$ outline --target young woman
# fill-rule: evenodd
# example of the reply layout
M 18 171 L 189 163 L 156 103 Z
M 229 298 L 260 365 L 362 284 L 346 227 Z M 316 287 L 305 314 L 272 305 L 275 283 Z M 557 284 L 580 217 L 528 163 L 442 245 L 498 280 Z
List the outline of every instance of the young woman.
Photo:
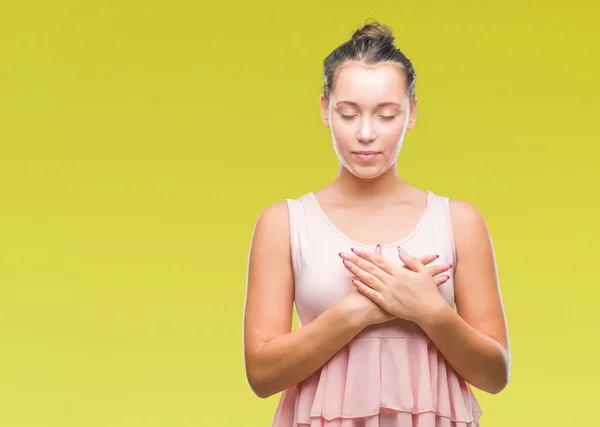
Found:
M 331 131 L 333 145 L 341 163 L 337 179 L 317 191 L 267 206 L 258 218 L 250 250 L 244 324 L 245 363 L 248 381 L 255 393 L 263 398 L 282 392 L 273 427 L 468 427 L 478 426 L 481 412 L 470 385 L 489 393 L 499 393 L 508 383 L 510 362 L 509 341 L 491 240 L 484 220 L 476 207 L 465 201 L 454 200 L 416 187 L 399 177 L 396 164 L 406 131 L 413 129 L 416 120 L 415 73 L 411 62 L 395 45 L 390 28 L 373 21 L 355 32 L 350 40 L 333 51 L 324 61 L 324 91 L 321 97 L 322 121 Z M 291 332 L 292 310 L 295 303 L 301 328 Z

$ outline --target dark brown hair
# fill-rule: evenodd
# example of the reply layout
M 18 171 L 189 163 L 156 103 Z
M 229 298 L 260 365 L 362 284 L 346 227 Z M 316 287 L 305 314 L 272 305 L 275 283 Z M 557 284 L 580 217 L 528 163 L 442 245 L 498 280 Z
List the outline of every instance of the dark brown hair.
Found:
M 340 65 L 350 61 L 362 62 L 369 65 L 387 62 L 393 62 L 398 64 L 404 73 L 406 80 L 406 88 L 411 104 L 415 98 L 415 85 L 416 75 L 411 61 L 395 46 L 393 33 L 389 27 L 374 20 L 367 20 L 364 26 L 354 32 L 351 39 L 338 47 L 325 58 L 323 75 L 324 81 L 324 96 L 327 101 L 333 89 Z

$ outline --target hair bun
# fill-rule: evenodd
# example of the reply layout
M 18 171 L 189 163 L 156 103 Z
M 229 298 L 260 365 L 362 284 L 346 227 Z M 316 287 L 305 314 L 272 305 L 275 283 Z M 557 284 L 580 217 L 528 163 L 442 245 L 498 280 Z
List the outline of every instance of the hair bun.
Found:
M 361 28 L 355 31 L 352 36 L 352 40 L 357 40 L 362 38 L 379 39 L 389 38 L 389 39 L 393 40 L 393 33 L 390 27 L 373 20 L 371 23 L 367 23 Z

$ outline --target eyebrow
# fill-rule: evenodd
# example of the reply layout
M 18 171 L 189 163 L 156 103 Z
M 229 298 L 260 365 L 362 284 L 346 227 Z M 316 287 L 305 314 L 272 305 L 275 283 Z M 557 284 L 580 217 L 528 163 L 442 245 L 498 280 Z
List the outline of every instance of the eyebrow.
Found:
M 401 107 L 401 104 L 394 102 L 389 101 L 387 102 L 383 102 L 376 105 L 378 107 L 386 106 L 390 105 L 394 105 L 400 107 Z M 351 105 L 359 107 L 358 106 L 358 104 L 354 102 L 350 101 L 346 101 L 342 100 L 343 101 L 338 101 L 336 104 L 336 106 L 340 104 L 347 104 Z

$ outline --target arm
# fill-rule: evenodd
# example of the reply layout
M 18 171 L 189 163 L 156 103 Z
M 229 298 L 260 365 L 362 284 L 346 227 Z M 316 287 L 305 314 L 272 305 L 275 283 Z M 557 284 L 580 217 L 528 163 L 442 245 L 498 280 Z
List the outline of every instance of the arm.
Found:
M 498 280 L 493 247 L 486 224 L 482 216 L 474 206 L 466 202 L 451 200 L 450 205 L 457 255 L 454 282 L 457 313 L 447 303 L 439 308 L 437 314 L 422 322 L 421 326 L 455 371 L 468 382 L 479 389 L 491 393 L 497 393 L 504 389 L 508 382 L 510 370 L 510 354 L 508 334 Z
M 291 259 L 288 209 L 285 201 L 267 207 L 258 218 L 252 240 L 249 258 L 244 319 L 244 349 L 246 373 L 250 386 L 259 397 L 265 398 L 282 391 L 304 380 L 317 371 L 364 327 L 353 319 L 359 317 L 344 305 L 338 304 L 298 330 L 291 332 L 291 328 L 294 288 Z

